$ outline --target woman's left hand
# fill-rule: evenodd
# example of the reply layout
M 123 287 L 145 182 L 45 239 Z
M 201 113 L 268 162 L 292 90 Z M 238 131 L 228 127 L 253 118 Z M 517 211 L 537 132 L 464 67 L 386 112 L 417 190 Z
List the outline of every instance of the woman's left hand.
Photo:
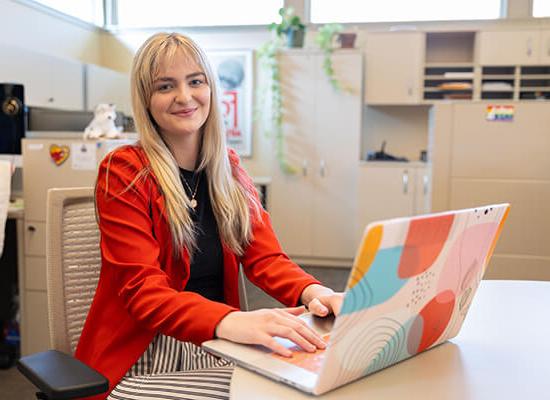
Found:
M 301 297 L 302 304 L 306 305 L 310 312 L 317 316 L 323 317 L 333 313 L 338 316 L 342 305 L 344 293 L 335 292 L 331 289 L 318 284 L 313 284 L 306 287 L 303 291 Z

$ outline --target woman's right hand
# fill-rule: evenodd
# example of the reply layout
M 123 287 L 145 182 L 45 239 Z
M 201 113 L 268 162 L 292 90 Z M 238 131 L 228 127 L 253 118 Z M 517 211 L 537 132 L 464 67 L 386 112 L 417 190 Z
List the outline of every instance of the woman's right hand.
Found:
M 304 312 L 306 308 L 302 307 L 270 309 L 263 309 L 247 312 L 237 311 L 227 314 L 219 323 L 216 328 L 217 337 L 244 344 L 260 344 L 283 356 L 290 357 L 292 352 L 274 339 L 274 336 L 288 339 L 298 345 L 306 351 L 313 352 L 318 348 L 323 349 L 327 346 L 319 335 L 308 326 L 304 321 L 297 317 Z

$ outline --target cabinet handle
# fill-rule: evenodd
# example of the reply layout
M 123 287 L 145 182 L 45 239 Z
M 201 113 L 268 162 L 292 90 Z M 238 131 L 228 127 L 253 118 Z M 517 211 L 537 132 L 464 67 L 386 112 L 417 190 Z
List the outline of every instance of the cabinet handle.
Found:
M 35 232 L 36 230 L 36 228 L 34 226 L 30 225 L 29 225 L 27 229 L 28 229 L 29 232 Z
M 321 177 L 325 177 L 326 173 L 326 165 L 324 160 L 321 160 L 320 163 L 320 175 Z
M 54 102 L 54 98 L 52 97 L 51 97 L 46 100 L 50 103 L 53 103 Z
M 403 180 L 403 193 L 406 194 L 408 193 L 408 187 L 409 179 L 408 170 L 405 170 L 403 173 L 402 182 Z
M 308 161 L 304 159 L 302 163 L 302 174 L 305 178 L 307 176 L 308 172 Z
M 425 173 L 425 175 L 423 175 L 423 191 L 424 195 L 428 194 L 428 177 Z
M 532 38 L 528 38 L 527 43 L 527 51 L 526 53 L 529 58 L 532 54 Z

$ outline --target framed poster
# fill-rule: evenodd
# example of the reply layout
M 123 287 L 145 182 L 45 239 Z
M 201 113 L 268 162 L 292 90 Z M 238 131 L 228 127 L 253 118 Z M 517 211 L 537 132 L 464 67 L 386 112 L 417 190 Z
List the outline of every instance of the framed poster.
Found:
M 252 99 L 253 71 L 253 50 L 225 50 L 223 51 L 208 51 L 207 53 L 213 72 L 217 76 L 220 100 L 220 108 L 223 116 L 228 146 L 234 149 L 240 156 L 247 157 L 252 156 L 252 111 L 253 103 Z

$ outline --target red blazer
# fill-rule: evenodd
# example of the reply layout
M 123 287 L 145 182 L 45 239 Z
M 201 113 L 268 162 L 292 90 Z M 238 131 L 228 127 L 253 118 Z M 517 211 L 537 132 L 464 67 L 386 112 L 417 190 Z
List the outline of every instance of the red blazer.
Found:
M 181 341 L 189 341 L 198 345 L 214 337 L 215 328 L 222 318 L 230 312 L 239 309 L 238 284 L 238 264 L 242 264 L 246 276 L 256 285 L 286 305 L 293 306 L 299 303 L 300 295 L 306 286 L 319 282 L 292 263 L 282 250 L 273 231 L 268 213 L 262 209 L 261 219 L 253 222 L 253 239 L 240 258 L 223 245 L 224 265 L 224 291 L 226 304 L 211 301 L 197 294 L 184 291 L 190 272 L 189 255 L 182 249 L 180 259 L 174 258 L 171 236 L 164 212 L 164 199 L 152 173 L 146 177 L 137 175 L 150 163 L 140 146 L 126 146 L 115 151 L 111 158 L 105 157 L 99 168 L 96 196 L 97 209 L 101 234 L 101 245 L 102 264 L 98 286 L 75 353 L 76 357 L 108 378 L 111 391 L 142 354 L 157 333 L 174 337 Z M 243 185 L 252 185 L 252 181 L 240 166 L 237 155 L 230 150 L 229 157 L 234 179 Z M 135 180 L 133 188 L 126 189 Z M 95 399 L 107 397 L 102 394 Z

